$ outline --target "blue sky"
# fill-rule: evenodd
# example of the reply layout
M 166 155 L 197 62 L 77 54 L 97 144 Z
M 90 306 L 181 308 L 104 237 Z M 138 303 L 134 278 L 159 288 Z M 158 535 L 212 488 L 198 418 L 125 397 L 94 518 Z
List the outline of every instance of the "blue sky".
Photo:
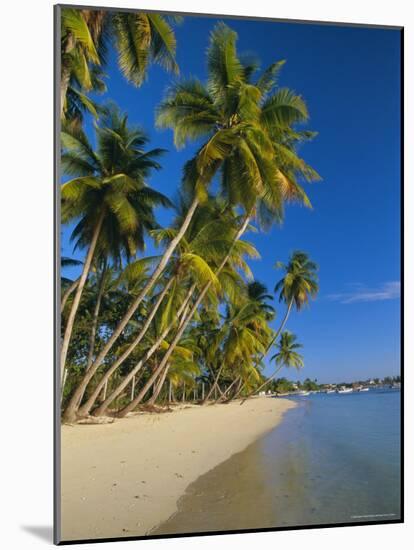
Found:
M 286 59 L 279 85 L 291 87 L 305 98 L 311 115 L 309 128 L 319 133 L 316 139 L 301 150 L 302 156 L 322 175 L 323 181 L 306 187 L 314 208 L 309 210 L 295 206 L 287 207 L 284 224 L 265 234 L 249 234 L 248 238 L 257 246 L 262 258 L 251 263 L 255 276 L 272 290 L 280 275 L 274 267 L 276 260 L 285 261 L 294 249 L 306 250 L 320 266 L 320 294 L 307 310 L 292 314 L 287 328 L 295 332 L 304 347 L 305 367 L 300 375 L 295 372 L 283 372 L 292 379 L 316 378 L 322 382 L 344 381 L 399 373 L 400 303 L 399 298 L 400 258 L 400 34 L 397 30 L 225 19 L 226 23 L 238 32 L 238 52 L 256 54 L 264 68 L 279 59 Z M 154 129 L 154 111 L 172 78 L 158 67 L 151 67 L 148 80 L 139 90 L 127 83 L 118 70 L 115 55 L 111 52 L 107 72 L 108 92 L 98 100 L 113 99 L 128 113 L 130 122 L 142 125 L 151 136 L 151 146 L 167 148 L 169 152 L 162 161 L 163 170 L 152 177 L 149 184 L 173 198 L 179 185 L 183 163 L 192 155 L 195 145 L 178 152 L 174 149 L 171 132 Z M 176 32 L 178 46 L 177 58 L 183 77 L 194 76 L 206 78 L 205 55 L 210 32 L 219 18 L 187 16 Z M 70 228 L 62 228 L 62 250 L 64 255 L 80 257 L 79 253 L 73 254 L 69 242 Z M 161 224 L 168 224 L 171 215 L 166 212 L 159 212 Z M 278 319 L 284 314 L 283 305 L 277 305 Z M 67 276 L 76 276 L 74 269 L 64 271 Z

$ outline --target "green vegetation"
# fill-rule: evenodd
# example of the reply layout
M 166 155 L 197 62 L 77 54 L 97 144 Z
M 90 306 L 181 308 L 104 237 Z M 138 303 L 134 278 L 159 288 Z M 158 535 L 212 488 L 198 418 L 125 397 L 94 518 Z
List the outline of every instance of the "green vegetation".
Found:
M 277 315 L 266 287 L 255 279 L 247 261 L 260 255 L 244 234 L 253 230 L 263 231 L 283 221 L 285 203 L 312 206 L 301 184 L 320 179 L 317 173 L 298 155 L 298 147 L 314 137 L 314 133 L 301 129 L 309 115 L 304 100 L 292 91 L 277 86 L 277 76 L 284 63 L 280 60 L 258 75 L 258 67 L 237 54 L 237 34 L 222 22 L 213 29 L 207 54 L 208 81 L 182 79 L 172 85 L 155 113 L 156 126 L 172 130 L 177 149 L 194 140 L 199 145 L 197 153 L 185 164 L 175 203 L 149 186 L 148 181 L 153 171 L 161 169 L 162 149 L 149 147 L 148 137 L 142 129 L 130 124 L 127 114 L 113 104 L 97 105 L 87 97 L 88 92 L 103 89 L 102 72 L 108 42 L 117 47 L 120 69 L 132 84 L 141 85 L 151 60 L 177 73 L 175 58 L 176 43 L 170 21 L 156 14 L 112 14 L 95 10 L 62 9 L 62 167 L 67 181 L 61 186 L 62 224 L 76 223 L 71 235 L 76 247 L 86 252 L 78 280 L 62 279 L 62 332 L 61 367 L 63 419 L 70 422 L 87 415 L 115 414 L 120 417 L 140 407 L 190 400 L 205 404 L 212 400 L 226 402 L 239 396 L 247 398 L 268 386 L 275 388 L 277 372 L 284 367 L 302 368 L 303 361 L 295 335 L 284 330 L 292 309 L 299 311 L 318 293 L 317 267 L 303 251 L 294 251 L 286 264 L 275 264 L 285 273 L 274 289 L 286 310 L 276 332 L 270 326 Z M 96 146 L 89 141 L 82 126 L 85 109 L 95 117 Z M 263 360 L 274 347 L 277 371 L 266 380 L 263 375 Z M 170 227 L 160 227 L 156 207 L 174 208 L 174 218 Z M 160 254 L 145 257 L 145 243 L 151 238 Z
M 118 55 L 118 64 L 123 75 L 135 86 L 140 86 L 146 78 L 149 62 L 156 62 L 166 69 L 175 73 L 179 72 L 178 66 L 175 60 L 176 42 L 171 24 L 179 23 L 182 18 L 178 16 L 171 16 L 167 18 L 162 15 L 153 13 L 126 13 L 101 10 L 81 10 L 73 8 L 63 8 L 61 20 L 61 113 L 63 120 L 75 120 L 81 123 L 85 110 L 97 118 L 101 111 L 100 107 L 87 96 L 88 91 L 101 92 L 106 90 L 103 69 L 106 63 L 108 45 L 114 45 Z

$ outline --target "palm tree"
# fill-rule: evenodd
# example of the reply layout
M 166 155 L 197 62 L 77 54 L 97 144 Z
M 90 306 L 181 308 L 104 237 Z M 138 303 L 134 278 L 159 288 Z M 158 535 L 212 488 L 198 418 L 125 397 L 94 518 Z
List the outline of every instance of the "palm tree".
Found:
M 103 415 L 107 407 L 156 351 L 182 316 L 186 317 L 194 292 L 198 289 L 202 290 L 206 285 L 213 285 L 216 292 L 221 283 L 210 266 L 215 264 L 225 251 L 229 249 L 234 237 L 234 225 L 238 222 L 232 213 L 220 211 L 221 203 L 213 200 L 200 208 L 192 220 L 185 237 L 181 241 L 170 264 L 165 286 L 158 300 L 150 308 L 150 313 L 137 336 L 112 366 L 108 370 L 87 402 L 78 412 L 82 416 L 89 413 L 105 380 L 127 359 L 144 337 L 160 306 L 165 304 L 158 325 L 158 337 L 155 342 L 109 397 L 94 411 L 94 415 Z M 257 257 L 258 253 L 249 243 L 239 241 L 234 247 L 230 257 L 230 263 L 234 268 L 248 270 L 247 266 L 241 256 Z M 158 242 L 174 238 L 175 229 L 162 229 L 151 232 Z M 162 301 L 167 289 L 170 297 L 164 302 Z M 229 289 L 229 280 L 223 282 L 225 290 Z M 187 295 L 183 296 L 183 289 L 188 289 Z M 175 224 L 180 227 L 180 216 Z M 184 207 L 181 216 L 186 216 Z
M 91 367 L 96 351 L 96 342 L 98 326 L 102 303 L 106 301 L 107 297 L 114 293 L 119 283 L 118 279 L 114 279 L 114 273 L 112 269 L 108 267 L 107 260 L 105 257 L 100 264 L 102 264 L 96 274 L 94 283 L 95 285 L 95 303 L 93 309 L 91 326 L 89 340 L 89 347 L 86 366 L 86 372 Z M 81 403 L 83 398 L 83 393 L 78 401 Z
M 99 67 L 100 63 L 99 51 L 99 46 L 96 41 L 97 36 L 94 36 L 89 27 L 84 12 L 70 8 L 63 8 L 61 14 L 61 116 L 68 110 L 67 99 L 68 90 L 71 89 L 80 93 L 79 99 L 85 97 L 81 91 L 84 90 L 89 91 L 94 88 L 94 84 L 92 75 L 93 67 Z
M 199 307 L 205 298 L 214 281 L 210 280 L 205 284 L 189 311 L 186 317 L 180 324 L 177 331 L 161 361 L 150 377 L 145 386 L 133 401 L 132 401 L 117 414 L 121 417 L 125 416 L 128 412 L 132 411 L 143 398 L 148 390 L 154 383 L 166 366 L 173 352 L 175 347 L 179 342 L 188 325 L 198 310 Z M 216 277 L 219 277 L 228 262 L 232 260 L 232 256 L 237 254 L 238 245 L 240 244 L 239 240 L 247 228 L 249 219 L 246 217 L 243 223 L 236 233 L 230 248 L 223 259 L 222 259 L 214 273 Z
M 227 371 L 234 372 L 241 372 L 241 366 L 245 369 L 250 369 L 254 363 L 254 359 L 258 354 L 263 353 L 270 336 L 270 329 L 267 324 L 266 312 L 260 309 L 256 300 L 252 300 L 248 295 L 240 306 L 228 303 L 226 316 L 220 329 L 211 344 L 211 353 L 216 354 L 220 346 L 221 350 L 220 359 L 221 364 L 216 376 L 215 380 L 206 397 L 205 402 L 210 398 L 214 390 L 218 385 L 220 376 Z
M 175 236 L 171 240 L 164 253 L 142 291 L 136 298 L 99 354 L 82 382 L 85 387 L 95 373 L 141 303 L 154 286 L 167 265 L 175 249 L 183 237 L 199 204 L 207 199 L 206 188 L 223 162 L 230 154 L 239 137 L 241 126 L 238 112 L 237 91 L 242 91 L 246 95 L 243 87 L 239 86 L 242 82 L 244 70 L 237 57 L 235 48 L 236 34 L 227 27 L 222 24 L 217 26 L 212 35 L 208 53 L 209 67 L 208 87 L 211 91 L 209 95 L 211 106 L 209 124 L 202 123 L 196 136 L 193 123 L 188 124 L 186 130 L 180 125 L 181 99 L 176 99 L 174 91 L 160 107 L 157 118 L 159 125 L 173 128 L 175 133 L 192 139 L 207 135 L 207 140 L 202 146 L 194 159 L 187 164 L 185 171 L 184 184 L 193 198 L 182 224 Z M 262 179 L 262 173 L 266 171 L 270 174 L 270 158 L 273 153 L 268 143 L 267 150 L 264 138 L 254 145 L 254 155 L 251 149 L 257 131 L 248 130 L 248 135 L 243 138 L 242 156 L 245 162 L 240 165 L 241 173 L 247 171 L 243 179 L 246 189 L 250 181 L 251 188 L 245 203 L 249 205 L 249 213 L 254 206 Z M 246 107 L 243 102 L 241 112 L 247 120 L 253 116 Z M 74 420 L 72 407 L 64 413 L 67 420 Z M 249 215 L 242 223 L 242 234 L 248 225 Z M 229 187 L 227 176 L 226 187 L 232 189 L 235 185 Z M 243 200 L 239 197 L 236 204 Z M 265 152 L 269 158 L 265 159 Z
M 158 204 L 169 205 L 169 201 L 163 195 L 146 186 L 145 179 L 152 170 L 161 168 L 155 159 L 163 152 L 158 149 L 146 152 L 143 148 L 149 140 L 140 128 L 128 128 L 126 115 L 122 115 L 113 106 L 97 130 L 98 147 L 95 152 L 83 131 L 75 126 L 68 127 L 62 134 L 62 142 L 64 149 L 62 155 L 62 164 L 66 174 L 78 176 L 63 184 L 61 188 L 62 202 L 62 223 L 77 221 L 72 237 L 76 242 L 75 246 L 88 249 L 67 322 L 61 350 L 61 372 L 63 373 L 73 325 L 82 294 L 92 263 L 94 255 L 101 257 L 111 256 L 115 261 L 120 261 L 121 256 L 131 257 L 144 247 L 144 232 L 157 227 L 152 209 Z
M 271 340 L 265 352 L 261 357 L 259 362 L 263 361 L 269 350 L 283 330 L 285 326 L 293 306 L 299 311 L 307 304 L 311 298 L 315 298 L 319 289 L 317 274 L 318 267 L 317 264 L 310 260 L 308 255 L 304 252 L 295 250 L 292 254 L 287 265 L 277 261 L 276 267 L 285 271 L 285 276 L 275 285 L 275 292 L 279 292 L 279 302 L 284 302 L 286 305 L 286 313 L 278 329 Z M 253 392 L 249 394 L 243 402 L 249 397 L 263 388 L 273 377 L 273 375 L 268 380 Z
M 274 359 L 279 368 L 272 377 L 273 378 L 282 367 L 292 367 L 299 369 L 304 367 L 303 357 L 296 350 L 302 348 L 303 346 L 297 342 L 297 336 L 288 331 L 284 331 L 277 346 L 278 352 L 270 358 L 272 362 Z
M 166 337 L 164 333 L 167 325 L 169 331 L 175 321 L 177 308 L 180 304 L 176 301 L 179 294 L 183 299 L 182 292 L 185 287 L 185 280 L 189 274 L 195 274 L 197 281 L 204 283 L 208 277 L 215 277 L 208 265 L 197 252 L 197 243 L 188 243 L 184 240 L 185 247 L 180 251 L 180 259 L 173 258 L 174 263 L 171 263 L 165 279 L 160 286 L 165 286 L 159 294 L 157 300 L 152 302 L 147 316 L 137 335 L 105 373 L 89 398 L 79 411 L 80 416 L 87 415 L 92 408 L 103 386 L 116 370 L 120 368 L 141 342 L 149 329 L 160 307 L 164 306 L 162 317 L 163 322 L 158 327 L 159 333 L 164 335 L 160 342 Z M 160 230 L 150 232 L 158 244 L 174 237 L 174 229 Z M 143 261 L 139 260 L 129 264 L 124 272 L 123 277 L 131 277 L 136 271 L 140 271 Z M 98 407 L 97 414 L 103 414 L 107 407 L 106 403 L 111 396 L 104 403 Z M 204 247 L 213 245 L 204 237 Z M 138 371 L 134 368 L 132 377 Z M 112 393 L 118 395 L 118 388 Z M 212 230 L 207 237 L 212 235 Z M 195 287 L 191 291 L 192 296 Z M 120 384 L 124 385 L 125 380 Z
M 171 383 L 172 381 L 174 388 L 184 384 L 188 389 L 196 387 L 196 382 L 197 378 L 200 374 L 200 368 L 197 362 L 197 356 L 199 351 L 193 338 L 190 335 L 181 341 L 179 346 L 176 346 L 169 362 L 155 385 L 153 395 L 145 404 L 154 405 L 162 390 L 167 374 Z
M 166 249 L 162 258 L 140 294 L 135 300 L 97 357 L 90 370 L 90 377 L 94 374 L 142 301 L 154 286 L 186 231 L 200 203 L 206 200 L 207 194 L 206 188 L 217 171 L 222 167 L 222 191 L 230 204 L 240 204 L 246 212 L 235 240 L 239 238 L 249 225 L 250 217 L 255 211 L 258 218 L 266 221 L 280 219 L 283 199 L 295 199 L 307 203 L 306 196 L 295 179 L 297 172 L 310 179 L 315 175 L 294 153 L 292 143 L 300 141 L 304 137 L 298 132 L 294 133 L 289 124 L 307 119 L 307 111 L 302 99 L 293 94 L 277 93 L 267 98 L 274 84 L 277 71 L 274 66 L 265 72 L 254 85 L 248 81 L 249 71 L 238 59 L 235 48 L 236 34 L 220 23 L 212 34 L 208 56 L 209 79 L 206 87 L 197 81 L 185 82 L 174 87 L 164 103 L 160 107 L 157 120 L 160 126 L 173 128 L 176 145 L 207 135 L 207 141 L 202 145 L 194 159 L 187 164 L 185 171 L 184 187 L 194 196 L 181 227 Z M 200 304 L 211 285 L 207 284 L 200 297 Z M 227 261 L 226 256 L 217 271 L 222 272 Z M 279 128 L 270 131 L 273 124 Z
M 85 108 L 96 115 L 96 105 L 82 92 L 93 90 L 103 91 L 102 68 L 106 62 L 106 53 L 109 43 L 113 43 L 118 53 L 118 64 L 123 75 L 136 86 L 140 86 L 146 77 L 150 62 L 158 63 L 167 70 L 178 73 L 178 66 L 175 60 L 176 42 L 172 24 L 181 22 L 182 18 L 178 16 L 164 16 L 160 14 L 140 12 L 130 13 L 113 12 L 100 9 L 79 9 L 62 7 L 61 12 L 61 115 Z
M 301 344 L 297 343 L 297 338 L 293 333 L 286 331 L 281 334 L 280 342 L 277 344 L 278 352 L 270 358 L 272 362 L 274 360 L 278 368 L 273 373 L 259 388 L 255 390 L 255 393 L 259 391 L 272 381 L 283 367 L 293 367 L 299 370 L 304 367 L 303 357 L 296 350 L 303 347 Z M 241 402 L 242 405 L 247 398 Z
M 303 346 L 296 342 L 297 337 L 288 331 L 286 331 L 281 333 L 281 337 L 279 342 L 277 345 L 279 351 L 275 355 L 271 357 L 271 361 L 275 360 L 276 364 L 278 367 L 264 382 L 249 395 L 241 401 L 241 405 L 254 394 L 259 392 L 275 378 L 278 373 L 284 366 L 299 369 L 304 366 L 303 357 L 294 350 L 301 348 Z
M 200 305 L 206 297 L 210 289 L 214 282 L 214 279 L 211 279 L 203 286 L 198 296 L 191 306 L 186 317 L 179 324 L 178 329 L 169 346 L 163 358 L 149 379 L 144 387 L 134 400 L 132 401 L 117 414 L 123 416 L 135 408 L 145 396 L 150 387 L 153 385 L 166 366 L 173 352 L 175 347 L 179 342 L 190 321 L 192 320 Z M 228 261 L 237 261 L 237 255 L 240 254 L 240 249 L 238 246 L 240 237 L 245 231 L 248 224 L 246 219 L 243 224 L 235 234 L 230 247 L 225 256 L 220 262 L 217 268 L 214 272 L 215 277 L 218 278 Z M 241 246 L 241 253 L 244 254 L 245 250 Z
M 275 286 L 275 293 L 279 292 L 279 302 L 284 302 L 287 307 L 285 315 L 282 322 L 275 335 L 270 345 L 271 346 L 283 329 L 287 321 L 293 305 L 295 306 L 297 311 L 300 311 L 304 306 L 308 304 L 310 299 L 316 297 L 319 289 L 317 273 L 318 267 L 316 263 L 310 260 L 308 255 L 304 252 L 295 250 L 292 254 L 287 265 L 277 261 L 276 268 L 285 270 L 285 275 Z
M 247 291 L 248 299 L 252 302 L 256 304 L 260 312 L 264 314 L 265 318 L 269 321 L 273 320 L 275 316 L 275 308 L 268 302 L 273 300 L 273 296 L 269 294 L 267 289 L 265 285 L 259 281 L 256 280 L 251 282 L 247 286 Z
M 153 356 L 159 348 L 166 344 L 165 340 L 175 323 L 171 322 L 164 330 L 156 335 L 151 345 L 139 359 L 132 368 L 113 390 L 93 412 L 94 416 L 99 416 L 104 415 L 106 411 L 111 404 L 122 392 L 127 387 L 129 383 Z M 125 359 L 126 354 L 131 355 L 131 345 L 128 343 L 127 348 L 105 373 L 94 391 L 83 406 L 79 410 L 79 416 L 83 416 L 89 413 L 97 399 L 102 388 L 116 370 L 118 369 Z M 175 316 L 179 320 L 186 306 L 194 291 L 195 285 L 189 288 L 186 296 L 182 302 L 178 310 L 175 310 Z M 171 290 L 167 283 L 163 290 L 159 295 L 156 304 L 164 299 L 166 294 L 164 289 Z M 147 318 L 146 323 L 152 320 L 152 316 Z M 133 348 L 135 349 L 135 342 L 133 342 Z M 174 282 L 171 278 L 170 281 Z
M 293 132 L 290 126 L 295 122 L 307 120 L 308 114 L 302 99 L 289 91 L 283 90 L 267 98 L 274 85 L 278 68 L 278 63 L 268 69 L 259 79 L 255 87 L 247 81 L 251 71 L 239 61 L 236 52 L 236 34 L 221 22 L 213 31 L 208 54 L 208 65 L 209 75 L 207 87 L 197 80 L 181 82 L 172 88 L 167 98 L 158 109 L 157 122 L 159 126 L 173 128 L 176 146 L 183 146 L 187 140 L 198 139 L 206 134 L 212 137 L 201 147 L 195 158 L 187 164 L 184 184 L 194 192 L 194 199 L 189 211 L 206 198 L 206 185 L 218 169 L 222 166 L 222 186 L 224 194 L 232 204 L 240 204 L 245 208 L 246 214 L 235 240 L 239 239 L 246 229 L 255 209 L 258 217 L 265 221 L 280 220 L 283 199 L 296 200 L 308 205 L 309 201 L 296 179 L 296 174 L 301 174 L 308 180 L 317 179 L 317 174 L 294 154 L 292 144 L 311 137 L 305 133 Z M 210 287 L 208 282 L 188 316 L 188 323 Z M 186 327 L 186 322 L 176 335 L 176 344 Z M 217 272 L 223 269 L 227 261 L 226 256 Z M 280 159 L 279 165 L 274 163 L 276 158 Z M 132 411 L 133 402 L 127 408 Z M 168 349 L 166 357 L 173 351 Z
M 79 282 L 79 277 L 75 280 L 71 280 L 65 277 L 62 277 L 61 282 L 61 286 L 63 291 L 61 301 L 61 314 L 64 309 L 68 299 L 73 292 L 76 288 Z M 82 261 L 71 258 L 65 257 L 61 257 L 61 268 L 68 267 L 77 267 L 82 265 Z

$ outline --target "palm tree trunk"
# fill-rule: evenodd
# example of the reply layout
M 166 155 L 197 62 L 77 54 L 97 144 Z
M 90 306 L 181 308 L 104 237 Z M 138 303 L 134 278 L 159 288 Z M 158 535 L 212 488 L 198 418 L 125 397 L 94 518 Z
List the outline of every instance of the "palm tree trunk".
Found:
M 229 394 L 230 391 L 233 386 L 240 381 L 240 377 L 236 377 L 233 381 L 224 392 L 222 396 L 222 398 L 225 398 L 227 394 Z M 230 401 L 230 399 L 227 399 L 226 402 Z M 221 398 L 219 398 L 218 400 L 219 402 Z
M 289 303 L 288 307 L 283 320 L 279 328 L 269 344 L 268 345 L 266 349 L 264 354 L 262 356 L 261 361 L 265 357 L 271 348 L 274 343 L 277 339 L 283 330 L 285 326 L 291 311 L 291 309 L 293 305 L 293 299 L 291 299 Z
M 61 313 L 62 313 L 65 307 L 67 301 L 69 297 L 77 287 L 79 283 L 79 278 L 72 282 L 72 283 L 69 287 L 64 293 L 62 297 L 61 304 Z
M 156 386 L 153 393 L 152 397 L 148 400 L 148 404 L 153 405 L 154 405 L 161 391 L 165 381 L 169 369 L 169 365 L 168 364 L 166 368 L 160 377 Z
M 180 318 L 179 319 L 179 323 L 178 327 L 180 327 L 183 322 L 184 324 L 190 306 L 190 302 L 191 296 L 186 300 L 185 306 L 182 308 L 181 315 L 176 317 Z M 195 284 L 194 286 L 194 291 L 195 289 Z
M 89 346 L 88 357 L 87 361 L 86 370 L 90 370 L 89 369 L 92 363 L 95 349 L 96 335 L 101 304 L 102 299 L 104 290 L 104 283 L 106 271 L 106 267 L 104 267 L 101 274 L 97 298 L 94 310 L 91 331 L 89 341 Z M 83 392 L 79 400 L 79 405 L 82 403 L 84 392 Z
M 141 341 L 149 328 L 154 317 L 159 307 L 174 281 L 174 276 L 167 283 L 154 305 L 141 330 L 135 339 L 125 351 L 106 372 L 85 404 L 79 408 L 79 415 L 83 416 L 88 415 L 99 395 L 101 389 L 111 375 L 115 372 L 134 350 Z
M 213 379 L 213 384 L 215 377 L 214 372 L 210 366 L 208 364 L 207 366 L 209 371 L 212 379 Z M 224 395 L 223 394 L 219 386 L 216 386 L 215 393 L 215 400 L 217 397 L 217 389 L 219 390 L 220 394 L 220 395 Z M 212 386 L 213 385 L 210 385 L 210 389 Z
M 93 315 L 92 325 L 90 337 L 89 342 L 89 347 L 87 363 L 87 369 L 89 369 L 92 364 L 95 348 L 96 335 L 99 315 L 104 289 L 104 283 L 106 271 L 106 267 L 104 267 L 101 274 L 99 285 L 98 293 Z
M 282 331 L 288 319 L 293 303 L 293 299 L 291 299 L 288 306 L 284 319 L 275 335 L 268 346 L 260 361 L 264 358 Z M 252 392 L 241 401 L 241 405 L 253 395 L 258 392 L 270 382 L 279 371 L 281 368 L 280 366 L 272 375 L 271 377 L 267 379 L 264 383 Z
M 151 347 L 140 360 L 132 370 L 113 391 L 107 399 L 94 411 L 93 415 L 96 416 L 102 415 L 115 398 L 119 395 L 129 382 L 132 376 L 138 372 L 149 358 L 155 353 L 174 325 L 174 320 L 162 333 Z M 82 416 L 88 414 L 97 398 L 97 392 L 95 391 L 91 396 L 87 403 L 83 407 L 79 409 L 79 415 Z M 193 284 L 190 288 L 184 301 L 177 313 L 177 317 L 179 317 L 195 290 L 195 285 Z M 120 366 L 121 362 L 118 360 L 107 372 L 99 384 L 98 387 L 109 378 L 116 369 Z
M 263 389 L 268 383 L 274 379 L 274 378 L 283 367 L 283 365 L 279 367 L 278 368 L 270 377 L 268 377 L 266 381 L 258 388 L 253 392 L 247 396 L 241 401 L 241 405 L 253 395 L 256 393 L 257 393 Z
M 184 235 L 199 204 L 198 199 L 194 198 L 181 227 L 176 236 L 172 239 L 163 256 L 145 286 L 128 309 L 124 316 L 120 321 L 106 344 L 98 355 L 88 372 L 86 372 L 68 404 L 64 413 L 64 420 L 68 422 L 74 421 L 76 417 L 78 399 L 82 392 L 89 382 L 109 352 L 115 342 L 121 334 L 131 318 L 143 300 L 153 287 L 168 263 L 170 258 Z
M 134 399 L 135 383 L 135 374 L 132 378 L 131 387 L 131 395 L 130 400 L 132 401 Z
M 91 242 L 77 288 L 68 319 L 61 348 L 61 358 L 60 362 L 61 374 L 61 379 L 63 376 L 63 372 L 65 367 L 67 355 L 75 318 L 79 305 L 82 294 L 91 266 L 93 257 L 100 232 L 105 214 L 105 210 L 103 208 L 102 211 L 95 226 Z M 78 400 L 81 395 L 80 391 L 76 398 Z
M 214 391 L 215 391 L 218 386 L 218 382 L 222 371 L 224 366 L 224 362 L 223 362 L 220 367 L 216 377 L 207 395 L 203 401 L 203 405 L 208 402 L 213 392 Z M 215 397 L 215 401 L 217 398 L 217 397 Z M 215 395 L 216 396 L 216 392 Z
M 121 410 L 118 414 L 119 417 L 123 417 L 137 406 L 145 396 L 147 392 L 152 386 L 154 382 L 165 367 L 170 357 L 179 341 L 187 326 L 193 317 L 209 289 L 212 283 L 210 280 L 203 288 L 195 302 L 191 308 L 187 317 L 178 330 L 163 358 L 157 368 L 134 400 Z M 237 242 L 246 230 L 250 220 L 250 214 L 245 217 L 245 218 L 243 223 L 236 235 L 232 245 L 225 257 L 222 261 L 215 273 L 217 275 L 222 271 L 228 260 L 235 242 Z
M 243 384 L 243 381 L 241 377 L 240 376 L 237 386 L 236 390 L 233 396 L 229 397 L 227 401 L 228 402 L 230 402 L 235 399 L 239 392 Z
M 255 368 L 256 368 L 268 353 L 274 343 L 281 333 L 285 326 L 292 308 L 293 302 L 292 298 L 289 303 L 288 307 L 283 320 L 279 328 L 269 344 L 268 345 L 265 351 L 260 358 L 256 363 Z M 253 394 L 260 390 L 260 389 L 255 390 L 244 399 L 241 403 L 242 404 Z M 235 397 L 239 396 L 245 385 L 244 383 Z M 250 375 L 248 378 L 249 379 Z
M 64 389 L 67 377 L 67 370 L 65 367 L 64 371 L 61 386 L 61 404 L 62 402 L 64 393 Z
M 108 380 L 106 380 L 103 390 L 102 395 L 102 400 L 104 401 L 106 399 L 108 383 Z

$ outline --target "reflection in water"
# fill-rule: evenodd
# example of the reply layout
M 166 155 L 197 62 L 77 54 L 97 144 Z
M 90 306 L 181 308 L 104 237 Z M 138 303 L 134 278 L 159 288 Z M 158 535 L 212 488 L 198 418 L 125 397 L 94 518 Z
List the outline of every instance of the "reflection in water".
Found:
M 400 476 L 399 431 L 400 397 L 398 392 L 372 392 L 347 396 L 319 395 L 300 399 L 298 407 L 288 412 L 280 426 L 248 447 L 201 477 L 191 485 L 179 502 L 177 513 L 152 532 L 158 534 L 268 528 L 287 526 L 398 519 L 400 514 Z

